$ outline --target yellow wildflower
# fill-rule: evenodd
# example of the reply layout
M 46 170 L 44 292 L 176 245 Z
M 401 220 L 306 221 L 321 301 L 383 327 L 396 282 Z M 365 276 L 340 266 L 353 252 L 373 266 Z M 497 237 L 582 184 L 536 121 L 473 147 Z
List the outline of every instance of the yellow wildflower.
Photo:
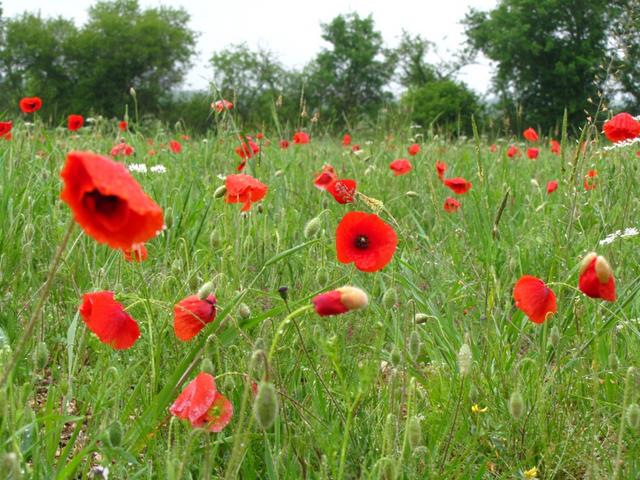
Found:
M 530 469 L 525 471 L 524 474 L 524 478 L 528 480 L 537 480 L 538 470 L 535 466 Z
M 476 414 L 485 413 L 488 409 L 488 407 L 481 408 L 478 404 L 474 404 L 471 408 L 472 413 Z

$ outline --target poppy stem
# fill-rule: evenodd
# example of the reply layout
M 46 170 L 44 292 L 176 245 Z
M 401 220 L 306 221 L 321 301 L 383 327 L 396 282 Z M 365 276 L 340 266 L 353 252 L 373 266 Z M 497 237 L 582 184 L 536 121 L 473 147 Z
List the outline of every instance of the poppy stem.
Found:
M 50 267 L 46 280 L 36 306 L 32 312 L 31 316 L 19 341 L 9 364 L 4 371 L 0 380 L 0 389 L 4 386 L 16 365 L 27 343 L 31 338 L 42 309 L 49 295 L 53 282 L 54 277 L 58 270 L 62 257 L 74 228 L 75 222 L 72 217 L 70 220 L 62 241 L 59 245 Z

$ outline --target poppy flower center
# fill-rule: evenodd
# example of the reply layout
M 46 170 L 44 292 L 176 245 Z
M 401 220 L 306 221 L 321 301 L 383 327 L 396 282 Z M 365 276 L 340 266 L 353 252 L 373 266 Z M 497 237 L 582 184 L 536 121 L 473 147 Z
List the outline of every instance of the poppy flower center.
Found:
M 364 235 L 358 235 L 356 238 L 354 243 L 356 248 L 361 249 L 367 249 L 369 246 L 369 238 Z
M 122 228 L 128 222 L 129 212 L 127 202 L 115 195 L 104 195 L 96 189 L 84 194 L 82 201 L 84 207 L 95 215 L 96 219 L 107 229 L 111 231 L 116 231 Z

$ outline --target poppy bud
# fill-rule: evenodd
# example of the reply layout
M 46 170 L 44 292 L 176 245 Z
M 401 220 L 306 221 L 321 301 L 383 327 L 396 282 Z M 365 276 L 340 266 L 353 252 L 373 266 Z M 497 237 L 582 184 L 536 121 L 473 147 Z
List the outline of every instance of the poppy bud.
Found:
M 269 429 L 273 424 L 276 418 L 278 411 L 278 403 L 276 391 L 272 383 L 266 382 L 261 382 L 259 386 L 258 391 L 254 404 L 254 415 L 259 425 L 265 430 Z
M 118 421 L 114 421 L 110 426 L 108 432 L 108 441 L 110 446 L 114 448 L 118 447 L 121 445 L 123 437 L 123 425 Z
M 407 196 L 411 198 L 418 198 L 419 196 L 419 194 L 417 192 L 413 191 L 408 191 L 404 194 Z
M 164 217 L 165 225 L 167 229 L 171 229 L 173 225 L 174 221 L 173 211 L 172 211 L 171 207 L 167 207 L 164 212 Z
M 213 293 L 214 289 L 214 285 L 212 281 L 209 281 L 202 285 L 198 291 L 197 295 L 198 299 L 203 300 L 205 300 Z
M 521 418 L 524 411 L 524 401 L 522 396 L 517 390 L 511 395 L 508 406 L 509 411 L 513 418 L 517 420 Z
M 241 319 L 246 319 L 250 317 L 251 315 L 251 311 L 249 307 L 244 303 L 241 303 L 238 307 L 238 314 Z
M 394 345 L 389 355 L 390 362 L 393 367 L 398 367 L 402 362 L 402 355 L 399 349 Z
M 277 170 L 274 174 L 275 178 L 276 177 L 282 176 L 284 172 L 281 170 Z
M 421 313 L 416 313 L 414 319 L 415 323 L 420 324 L 426 323 L 429 317 L 427 314 Z
M 616 370 L 619 368 L 619 364 L 618 359 L 616 354 L 612 352 L 612 353 L 609 354 L 608 359 L 608 364 L 610 369 L 612 370 Z
M 36 368 L 40 370 L 44 369 L 48 363 L 49 357 L 49 352 L 47 346 L 45 342 L 39 342 L 34 353 L 34 357 Z
M 225 196 L 227 191 L 226 185 L 223 185 L 219 187 L 214 191 L 214 198 L 221 198 Z
M 214 371 L 214 366 L 212 361 L 208 358 L 204 358 L 201 363 L 200 371 L 206 373 L 210 375 L 213 375 L 215 370 Z
M 316 236 L 319 232 L 321 228 L 321 221 L 320 217 L 314 217 L 305 224 L 304 230 L 304 234 L 305 238 L 310 238 Z
M 368 305 L 368 296 L 364 291 L 356 287 L 349 286 L 345 286 L 316 296 L 312 299 L 316 312 L 321 316 L 329 316 L 344 313 L 353 310 L 362 309 Z
M 464 377 L 470 372 L 473 360 L 472 353 L 468 344 L 464 343 L 461 347 L 458 353 L 458 363 L 460 375 Z
M 417 359 L 420 355 L 422 348 L 422 344 L 419 333 L 415 329 L 411 334 L 409 340 L 409 349 L 408 347 L 410 357 L 413 361 L 417 361 Z
M 136 91 L 132 86 L 129 91 L 129 92 L 132 97 L 136 98 L 137 94 L 136 95 Z
M 385 457 L 379 460 L 379 478 L 383 480 L 395 480 L 397 476 L 396 466 L 394 460 L 389 457 Z
M 382 299 L 382 302 L 384 306 L 388 308 L 392 308 L 398 301 L 398 297 L 396 289 L 390 288 L 384 292 Z
M 557 348 L 558 345 L 560 341 L 561 335 L 559 330 L 557 326 L 554 325 L 551 330 L 550 332 L 549 339 L 549 343 L 553 348 Z
M 321 285 L 327 284 L 329 277 L 327 270 L 323 268 L 319 268 L 316 273 L 316 282 Z
M 393 451 L 395 446 L 396 426 L 395 418 L 393 414 L 389 413 L 386 418 L 384 430 L 386 451 L 389 452 Z
M 422 433 L 421 424 L 419 418 L 415 416 L 412 416 L 407 423 L 407 436 L 410 447 L 412 451 L 418 447 L 422 445 Z
M 627 409 L 627 421 L 629 426 L 634 429 L 638 429 L 640 425 L 640 406 L 636 403 L 634 403 L 629 405 Z

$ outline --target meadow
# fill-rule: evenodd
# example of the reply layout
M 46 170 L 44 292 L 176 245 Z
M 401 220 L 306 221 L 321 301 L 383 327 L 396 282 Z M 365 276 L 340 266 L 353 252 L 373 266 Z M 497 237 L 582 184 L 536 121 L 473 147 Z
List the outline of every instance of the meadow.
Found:
M 224 111 L 216 131 L 203 139 L 178 130 L 138 128 L 134 121 L 122 132 L 115 122 L 103 120 L 74 132 L 15 121 L 10 141 L 0 140 L 0 370 L 9 375 L 0 392 L 0 451 L 4 478 L 136 478 L 389 479 L 401 478 L 518 479 L 638 478 L 640 474 L 640 435 L 638 414 L 640 347 L 638 237 L 638 147 L 610 149 L 599 124 L 589 124 L 576 135 L 559 134 L 560 152 L 551 153 L 547 136 L 529 143 L 520 133 L 496 140 L 481 136 L 449 138 L 415 127 L 351 132 L 351 146 L 306 124 L 309 143 L 293 143 L 294 130 L 250 132 L 260 151 L 247 160 L 244 171 L 268 187 L 266 195 L 243 213 L 241 204 L 225 202 L 225 176 L 237 174 L 239 133 Z M 63 185 L 60 175 L 70 151 L 91 151 L 107 156 L 122 139 L 135 150 L 116 159 L 130 166 L 131 175 L 162 209 L 165 229 L 145 244 L 149 255 L 143 262 L 127 261 L 121 251 L 94 240 L 76 224 L 71 209 L 59 198 Z M 384 268 L 370 273 L 336 259 L 336 229 L 344 215 L 355 210 L 380 216 L 397 234 L 397 248 Z M 117 350 L 91 332 L 79 311 L 85 293 L 111 290 L 139 325 L 140 336 L 131 348 Z M 201 371 L 213 375 L 217 389 L 233 406 L 233 417 L 218 433 L 194 426 L 169 411 L 176 398 Z M 174 305 L 207 285 L 217 300 L 215 319 L 187 342 L 174 334 Z M 514 303 L 514 285 L 524 274 L 541 278 L 557 297 L 557 312 L 534 324 Z M 581 260 L 592 250 L 607 258 L 615 277 L 618 298 L 613 302 L 587 297 L 578 288 Z M 367 307 L 334 316 L 317 315 L 311 299 L 345 285 L 357 286 L 368 294 Z M 332 164 L 338 177 L 358 182 L 352 203 L 341 204 L 313 183 L 324 164 Z M 465 194 L 455 194 L 438 175 L 436 161 L 447 164 L 445 178 L 462 177 L 473 184 Z M 410 160 L 412 171 L 395 177 L 388 164 L 401 157 Z M 16 348 L 35 310 L 34 329 L 16 358 Z M 68 233 L 57 271 L 47 285 L 51 264 Z M 451 212 L 443 208 L 448 196 L 461 204 Z M 541 150 L 534 161 L 524 153 L 530 146 Z M 512 144 L 520 150 L 512 159 L 506 153 Z M 558 189 L 548 194 L 546 184 L 555 180 Z M 413 143 L 421 148 L 414 156 L 406 150 Z M 41 313 L 35 309 L 44 292 L 46 296 Z

